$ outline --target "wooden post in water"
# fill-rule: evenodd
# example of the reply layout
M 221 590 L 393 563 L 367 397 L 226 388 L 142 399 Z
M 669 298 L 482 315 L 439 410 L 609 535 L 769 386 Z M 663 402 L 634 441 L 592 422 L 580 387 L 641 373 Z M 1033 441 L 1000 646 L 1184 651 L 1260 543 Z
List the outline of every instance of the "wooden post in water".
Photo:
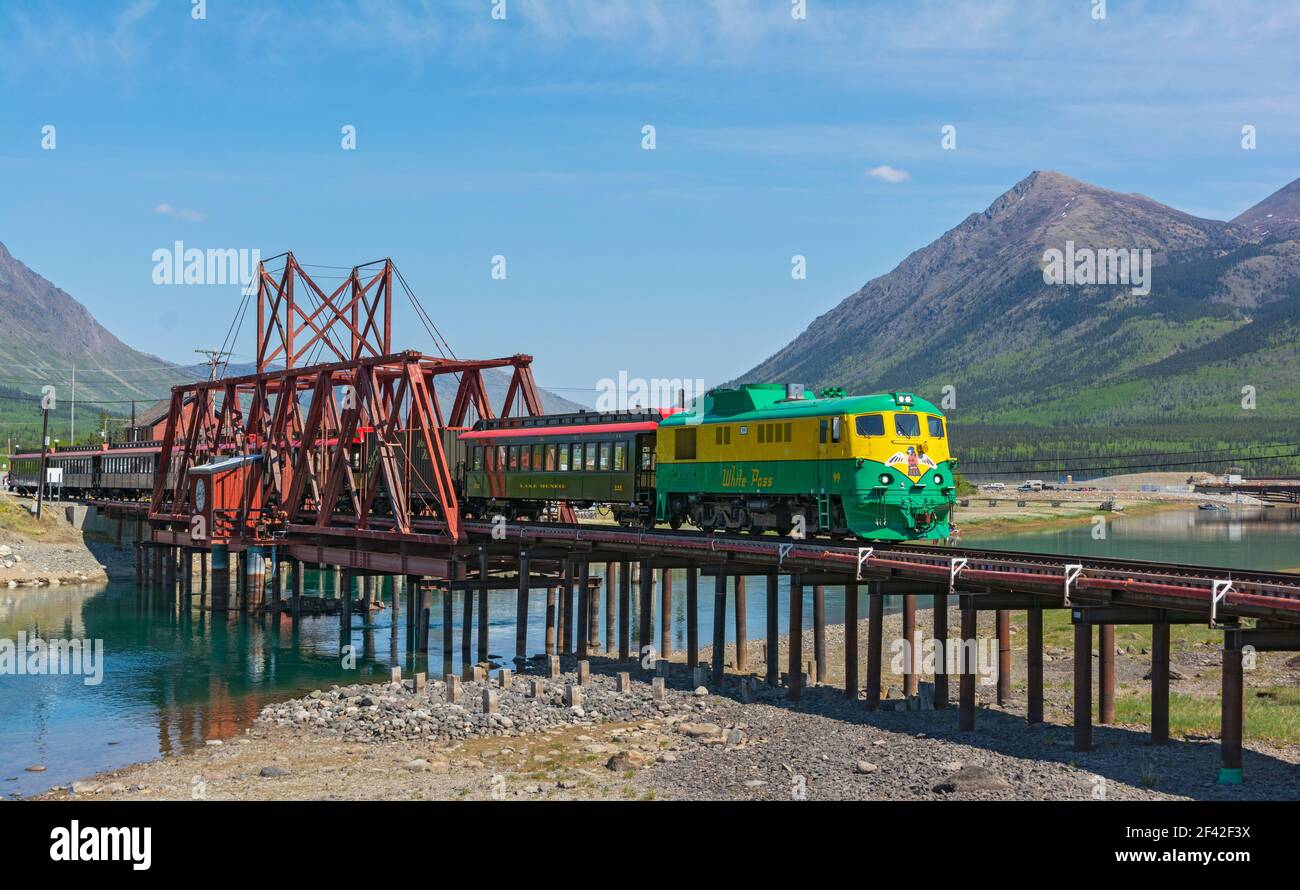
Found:
M 960 667 L 959 686 L 959 730 L 964 731 L 974 731 L 975 727 L 976 656 L 977 636 L 977 611 L 963 603 L 961 611 L 961 634 L 959 663 Z
M 472 663 L 473 617 L 474 594 L 472 589 L 466 585 L 463 589 L 461 640 L 461 675 Z M 464 577 L 467 582 L 470 569 L 467 560 Z
M 545 653 L 548 658 L 557 654 L 558 591 L 554 585 L 547 585 L 546 594 L 545 634 L 544 640 Z
M 449 562 L 447 584 L 443 591 L 442 643 L 443 657 L 443 676 L 453 674 L 454 630 L 454 592 L 452 584 L 461 574 L 461 560 L 454 556 Z
M 791 574 L 790 581 L 788 643 L 788 700 L 797 701 L 801 698 L 803 665 L 802 664 L 802 632 L 803 598 L 801 577 L 797 574 Z
M 1027 718 L 1029 724 L 1041 724 L 1044 720 L 1043 628 L 1043 609 L 1036 607 L 1032 607 L 1027 610 L 1027 690 L 1028 699 Z
M 1170 670 L 1170 625 L 1166 621 L 1152 625 L 1151 676 L 1151 741 L 1153 745 L 1167 744 L 1169 737 L 1169 692 Z
M 868 637 L 866 707 L 870 712 L 879 708 L 881 698 L 884 603 L 884 598 L 879 584 L 871 583 L 868 587 Z
M 814 648 L 815 672 L 815 680 L 818 684 L 826 682 L 827 677 L 826 627 L 825 606 L 825 594 L 823 585 L 815 585 L 813 592 Z
M 852 583 L 844 586 L 844 615 L 845 641 L 844 646 L 845 688 L 846 696 L 851 700 L 856 700 L 858 693 L 858 584 Z
M 1099 663 L 1098 676 L 1099 685 L 1098 694 L 1098 723 L 1104 725 L 1114 724 L 1116 716 L 1115 694 L 1116 674 L 1116 662 L 1115 625 L 1102 623 L 1099 627 L 1098 642 Z
M 744 575 L 737 575 L 734 579 L 734 631 L 736 651 L 736 666 L 738 672 L 743 673 L 748 670 L 747 637 L 747 628 L 746 579 Z
M 766 617 L 765 642 L 766 680 L 770 686 L 775 687 L 779 684 L 780 675 L 779 660 L 779 574 L 770 572 L 766 577 L 766 599 L 765 603 Z
M 560 592 L 561 600 L 558 616 L 558 631 L 560 655 L 571 655 L 574 651 L 571 634 L 574 621 L 573 608 L 573 595 L 575 566 L 571 559 L 565 559 L 563 565 L 563 579 Z

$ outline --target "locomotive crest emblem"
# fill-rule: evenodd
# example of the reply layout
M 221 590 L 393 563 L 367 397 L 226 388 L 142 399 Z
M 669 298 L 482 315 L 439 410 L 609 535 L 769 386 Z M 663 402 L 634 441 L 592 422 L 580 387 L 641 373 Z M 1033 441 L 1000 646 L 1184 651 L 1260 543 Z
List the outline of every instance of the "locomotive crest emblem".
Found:
M 919 454 L 914 446 L 908 446 L 906 452 L 897 452 L 885 461 L 888 466 L 902 471 L 912 478 L 919 478 L 927 469 L 934 469 L 936 465 L 933 460 L 923 453 Z

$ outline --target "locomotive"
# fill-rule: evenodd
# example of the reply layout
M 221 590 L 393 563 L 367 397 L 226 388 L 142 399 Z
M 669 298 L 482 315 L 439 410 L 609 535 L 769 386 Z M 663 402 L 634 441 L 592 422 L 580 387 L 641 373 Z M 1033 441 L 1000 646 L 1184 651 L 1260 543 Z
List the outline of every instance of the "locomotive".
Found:
M 853 397 L 831 388 L 814 395 L 796 386 L 751 384 L 710 390 L 688 410 L 581 411 L 574 413 L 479 420 L 471 429 L 445 430 L 442 442 L 461 509 L 467 517 L 536 520 L 555 515 L 557 505 L 606 508 L 624 526 L 689 525 L 708 531 L 818 535 L 874 540 L 942 539 L 948 537 L 956 492 L 946 418 L 936 406 L 906 391 Z M 147 498 L 152 492 L 161 442 L 61 449 L 46 457 L 50 467 L 63 467 L 63 491 L 75 497 Z M 421 436 L 405 436 L 394 449 L 414 497 L 420 500 L 434 474 Z M 25 453 L 11 460 L 11 486 L 24 493 L 36 491 L 40 453 Z M 373 430 L 361 429 L 352 452 L 354 471 L 369 467 L 377 457 Z M 381 495 L 374 509 L 386 509 Z M 172 467 L 166 488 L 175 481 Z

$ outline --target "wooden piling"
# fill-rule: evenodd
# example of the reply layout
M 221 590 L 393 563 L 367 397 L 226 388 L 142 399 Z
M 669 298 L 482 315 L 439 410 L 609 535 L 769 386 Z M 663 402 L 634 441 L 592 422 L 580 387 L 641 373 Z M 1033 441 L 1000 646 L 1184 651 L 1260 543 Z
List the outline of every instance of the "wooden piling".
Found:
M 909 698 L 917 694 L 919 686 L 919 678 L 916 672 L 916 597 L 912 594 L 904 594 L 903 599 L 902 626 L 905 643 L 904 650 L 906 658 L 903 673 L 903 688 L 904 696 Z
M 474 594 L 471 588 L 467 587 L 463 589 L 461 640 L 461 661 L 462 675 L 467 666 L 473 664 L 472 653 L 473 629 Z M 468 578 L 469 568 L 466 564 L 466 578 Z
M 561 655 L 570 655 L 574 653 L 573 636 L 574 614 L 573 596 L 575 571 L 574 561 L 566 559 L 563 564 L 563 577 L 560 593 L 561 600 L 558 612 L 558 628 L 559 646 Z
M 858 690 L 858 584 L 852 583 L 844 586 L 844 605 L 843 609 L 845 634 L 844 652 L 845 672 L 845 694 L 851 700 L 857 700 Z
M 736 651 L 736 663 L 737 671 L 742 673 L 748 670 L 747 641 L 747 626 L 746 579 L 744 575 L 737 575 L 734 579 L 734 631 Z
M 719 565 L 715 578 L 713 612 L 713 643 L 711 677 L 712 686 L 720 688 L 723 681 L 725 665 L 725 639 L 727 604 L 726 575 Z
M 959 664 L 960 669 L 959 682 L 959 730 L 964 731 L 975 731 L 976 652 L 977 638 L 977 612 L 971 608 L 961 608 L 961 632 Z
M 1167 744 L 1169 737 L 1170 628 L 1168 622 L 1160 622 L 1152 625 L 1151 676 L 1151 743 L 1155 745 Z
M 769 685 L 774 687 L 778 685 L 780 677 L 779 662 L 779 574 L 769 573 L 766 577 L 766 598 L 765 602 L 766 618 L 765 643 L 766 679 Z
M 802 583 L 799 574 L 791 574 L 790 579 L 790 594 L 788 638 L 788 699 L 795 702 L 801 698 L 803 665 L 802 636 L 803 604 Z
M 1043 609 L 1030 607 L 1027 612 L 1027 719 L 1029 724 L 1041 724 L 1044 720 L 1043 627 Z
M 630 658 L 631 598 L 632 565 L 631 561 L 623 561 L 620 565 L 619 575 L 618 658 L 620 662 L 627 662 Z
M 672 570 L 664 567 L 661 571 L 660 592 L 660 650 L 659 657 L 663 659 L 670 659 L 673 651 L 672 644 L 673 593 L 672 578 Z
M 554 585 L 549 585 L 546 590 L 545 634 L 544 638 L 545 652 L 546 656 L 551 657 L 556 655 L 557 640 L 558 602 L 558 591 Z
M 871 584 L 868 588 L 868 637 L 866 707 L 871 711 L 878 710 L 881 698 L 883 637 L 884 607 L 884 598 L 879 585 Z
M 607 657 L 614 657 L 616 650 L 616 598 L 615 579 L 619 564 L 615 562 L 606 562 L 604 581 L 605 593 L 605 615 L 604 650 Z
M 577 575 L 578 596 L 576 626 L 577 644 L 577 657 L 581 660 L 587 660 L 589 653 L 590 617 L 591 598 L 590 593 L 589 562 L 584 558 L 578 566 Z
M 998 672 L 996 690 L 996 700 L 999 705 L 1005 705 L 1010 698 L 1011 684 L 1010 610 L 997 610 L 995 617 L 996 634 L 998 643 Z
M 1242 780 L 1244 719 L 1244 682 L 1242 652 L 1239 631 L 1227 630 L 1224 634 L 1221 705 L 1221 767 L 1218 780 L 1222 784 L 1240 784 Z
M 1116 659 L 1115 626 L 1111 624 L 1101 624 L 1099 628 L 1098 651 L 1099 655 L 1098 678 L 1099 685 L 1098 696 L 1098 723 L 1104 725 L 1114 724 L 1116 717 L 1115 690 L 1116 682 Z
M 478 618 L 477 653 L 479 662 L 486 662 L 490 661 L 489 652 L 489 632 L 490 628 L 489 605 L 489 585 L 488 554 L 485 548 L 480 548 L 479 555 L 480 580 L 481 584 L 478 591 Z
M 518 568 L 518 583 L 516 609 L 515 656 L 518 662 L 522 663 L 527 658 L 527 638 L 529 599 L 529 555 L 527 551 L 521 551 L 519 555 Z
M 826 630 L 825 599 L 824 585 L 815 585 L 813 592 L 814 648 L 815 672 L 815 679 L 817 683 L 824 683 L 827 678 Z
M 449 675 L 453 674 L 454 630 L 454 592 L 450 582 L 442 592 L 443 601 L 442 640 L 444 675 Z M 449 562 L 448 581 L 452 582 L 458 579 L 461 574 L 462 561 L 458 558 L 454 558 Z
M 1092 747 L 1092 679 L 1092 624 L 1084 622 L 1078 622 L 1074 626 L 1074 750 L 1080 752 L 1090 751 Z
M 936 710 L 945 709 L 949 703 L 949 666 L 946 659 L 946 645 L 948 634 L 948 595 L 943 593 L 933 595 L 932 618 L 934 645 L 934 673 L 933 706 Z
M 699 572 L 698 565 L 691 563 L 686 570 L 686 610 L 687 632 L 687 660 L 688 670 L 693 674 L 699 662 L 698 591 Z
M 638 660 L 643 670 L 649 670 L 653 665 L 654 658 L 648 656 L 649 650 L 653 649 L 653 626 L 652 603 L 654 578 L 652 563 L 648 560 L 643 560 L 640 564 L 638 634 Z

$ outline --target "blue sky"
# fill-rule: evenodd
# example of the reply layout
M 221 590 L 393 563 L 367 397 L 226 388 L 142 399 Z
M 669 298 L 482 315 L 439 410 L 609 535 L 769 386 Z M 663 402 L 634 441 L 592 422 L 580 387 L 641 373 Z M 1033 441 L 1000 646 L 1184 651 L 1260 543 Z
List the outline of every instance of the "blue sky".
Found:
M 847 295 L 987 204 L 1033 169 L 1055 169 L 1111 189 L 1141 192 L 1194 214 L 1228 219 L 1300 175 L 1296 83 L 1300 68 L 1300 5 L 1253 0 L 1107 1 L 1105 19 L 1093 19 L 1094 1 L 806 2 L 806 19 L 793 18 L 791 0 L 505 0 L 506 19 L 492 19 L 494 0 L 266 2 L 207 0 L 205 20 L 194 20 L 191 0 L 8 0 L 0 9 L 0 239 L 15 255 L 71 293 L 127 343 L 170 360 L 193 361 L 192 348 L 219 343 L 239 300 L 237 287 L 158 287 L 151 282 L 153 250 L 164 247 L 293 249 L 302 261 L 343 266 L 391 255 L 459 355 L 476 358 L 531 351 L 539 383 L 586 402 L 603 376 L 690 377 L 713 385 L 749 369 Z M 398 313 L 397 346 L 432 349 L 405 306 Z M 1241 150 L 1242 125 L 1257 127 L 1258 149 Z M 807 280 L 790 278 L 794 254 L 807 256 Z M 41 150 L 41 127 L 57 127 L 57 149 Z M 940 148 L 943 125 L 956 126 L 957 150 Z M 507 280 L 491 279 L 491 258 L 506 256 Z M 356 151 L 340 148 L 344 125 L 356 126 Z M 641 148 L 646 124 L 656 127 L 656 150 Z M 251 337 L 245 336 L 236 359 L 251 358 Z

